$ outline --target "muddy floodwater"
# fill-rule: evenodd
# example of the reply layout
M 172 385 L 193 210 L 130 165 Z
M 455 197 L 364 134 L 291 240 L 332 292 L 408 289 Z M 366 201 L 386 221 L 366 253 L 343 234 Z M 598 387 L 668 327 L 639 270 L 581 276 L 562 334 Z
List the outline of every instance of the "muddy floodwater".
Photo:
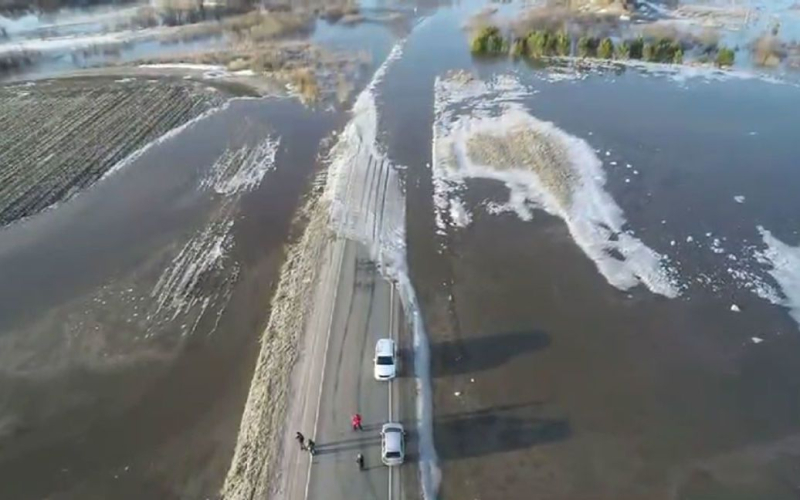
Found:
M 429 343 L 438 498 L 449 499 L 578 499 L 791 499 L 800 486 L 800 264 L 798 144 L 800 88 L 780 75 L 642 64 L 591 66 L 568 60 L 549 65 L 471 57 L 463 26 L 482 3 L 421 9 L 409 35 L 370 22 L 354 27 L 319 24 L 312 37 L 321 44 L 352 51 L 369 45 L 373 63 L 356 85 L 356 95 L 391 50 L 393 56 L 363 102 L 373 103 L 357 128 L 398 172 L 405 200 L 408 267 Z M 324 186 L 328 151 L 353 115 L 343 106 L 304 106 L 293 97 L 233 98 L 234 89 L 198 81 L 170 83 L 181 97 L 176 133 L 152 142 L 161 130 L 103 152 L 104 164 L 84 185 L 50 183 L 44 173 L 23 206 L 8 198 L 8 221 L 0 232 L 0 498 L 212 498 L 218 495 L 229 466 L 286 246 L 303 228 L 291 222 L 305 195 Z M 80 170 L 86 158 L 75 153 L 62 162 L 46 156 L 81 141 L 79 127 L 49 146 L 28 138 L 60 180 Z M 136 89 L 149 109 L 162 109 L 138 83 L 113 81 Z M 14 107 L 38 90 L 15 85 Z M 117 137 L 89 119 L 94 137 Z M 17 147 L 13 165 L 24 170 L 26 149 Z M 503 4 L 498 15 L 513 16 L 520 6 Z M 0 189 L 19 197 L 29 186 Z M 42 121 L 59 110 L 40 109 Z M 114 125 L 138 126 L 117 116 Z M 120 98 L 105 88 L 103 99 Z

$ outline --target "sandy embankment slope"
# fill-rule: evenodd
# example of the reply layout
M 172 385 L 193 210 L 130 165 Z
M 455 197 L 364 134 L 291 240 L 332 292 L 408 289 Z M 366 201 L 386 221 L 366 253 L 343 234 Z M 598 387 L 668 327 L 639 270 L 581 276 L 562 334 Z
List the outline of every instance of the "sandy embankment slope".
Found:
M 306 226 L 301 238 L 288 248 L 286 260 L 282 268 L 279 284 L 272 303 L 272 313 L 261 339 L 261 347 L 243 416 L 233 459 L 222 490 L 222 496 L 228 499 L 263 498 L 273 493 L 282 468 L 278 466 L 283 448 L 282 443 L 284 424 L 288 412 L 292 370 L 298 360 L 298 344 L 307 325 L 316 323 L 310 313 L 325 310 L 320 303 L 313 309 L 308 306 L 315 302 L 317 285 L 320 276 L 331 277 L 327 204 L 321 200 L 319 192 L 313 192 L 294 223 Z M 303 375 L 307 372 L 300 363 L 295 369 Z

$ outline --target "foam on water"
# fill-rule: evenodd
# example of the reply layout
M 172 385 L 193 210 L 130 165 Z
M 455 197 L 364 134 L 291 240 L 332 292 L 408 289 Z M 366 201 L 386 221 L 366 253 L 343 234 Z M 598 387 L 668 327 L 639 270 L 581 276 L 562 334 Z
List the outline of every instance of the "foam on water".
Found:
M 340 236 L 360 242 L 369 249 L 382 274 L 395 283 L 413 334 L 417 396 L 416 408 L 418 425 L 420 480 L 425 500 L 435 499 L 440 477 L 433 441 L 433 421 L 428 342 L 414 289 L 409 278 L 406 259 L 405 210 L 405 197 L 400 180 L 398 169 L 386 156 L 377 138 L 378 114 L 376 99 L 377 87 L 384 77 L 391 63 L 402 55 L 402 43 L 398 43 L 375 74 L 372 80 L 357 98 L 352 111 L 352 118 L 344 128 L 331 152 L 331 161 L 324 196 L 331 206 L 330 222 L 333 230 Z
M 518 100 L 528 95 L 522 85 L 510 86 L 507 77 L 499 87 L 496 80 L 486 83 L 476 80 L 467 80 L 462 76 L 437 79 L 435 86 L 436 117 L 434 123 L 433 170 L 438 222 L 442 231 L 447 231 L 447 215 L 453 204 L 461 204 L 459 197 L 468 179 L 491 179 L 504 183 L 509 191 L 509 202 L 499 207 L 492 207 L 494 212 L 512 210 L 525 221 L 531 218 L 530 208 L 540 208 L 564 220 L 574 240 L 597 267 L 610 284 L 624 291 L 641 283 L 653 292 L 669 297 L 676 297 L 679 292 L 672 270 L 668 268 L 666 258 L 647 246 L 625 228 L 626 221 L 622 210 L 605 189 L 605 174 L 601 162 L 586 142 L 568 134 L 551 123 L 539 120 L 529 114 Z M 565 186 L 544 183 L 541 177 L 526 165 L 486 165 L 473 159 L 469 147 L 470 141 L 478 136 L 502 138 L 525 132 L 532 132 L 549 147 L 562 152 L 564 165 L 547 165 L 552 170 L 566 177 Z

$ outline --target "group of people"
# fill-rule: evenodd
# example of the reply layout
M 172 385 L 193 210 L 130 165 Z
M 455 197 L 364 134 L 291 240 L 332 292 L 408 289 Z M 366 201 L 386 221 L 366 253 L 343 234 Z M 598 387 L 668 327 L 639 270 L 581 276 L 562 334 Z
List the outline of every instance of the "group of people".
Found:
M 296 434 L 296 439 L 300 445 L 300 449 L 304 451 L 308 451 L 313 456 L 316 452 L 316 443 L 310 438 L 306 441 L 305 437 L 299 430 Z
M 295 438 L 298 442 L 302 451 L 308 451 L 312 456 L 316 454 L 316 444 L 311 438 L 307 439 L 301 432 L 297 431 Z M 351 418 L 352 429 L 355 431 L 363 431 L 362 418 L 360 414 L 356 413 Z M 360 470 L 364 471 L 364 456 L 359 452 L 356 457 L 356 462 Z

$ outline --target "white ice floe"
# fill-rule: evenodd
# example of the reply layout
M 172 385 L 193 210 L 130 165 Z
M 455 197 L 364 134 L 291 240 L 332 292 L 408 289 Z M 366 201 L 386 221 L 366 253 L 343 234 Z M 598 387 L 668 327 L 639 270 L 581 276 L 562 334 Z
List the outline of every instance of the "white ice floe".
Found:
M 575 242 L 593 260 L 604 277 L 614 286 L 624 290 L 641 283 L 655 293 L 671 297 L 678 296 L 678 288 L 664 258 L 623 228 L 625 220 L 622 210 L 604 188 L 605 178 L 602 163 L 585 141 L 568 134 L 551 123 L 535 119 L 518 101 L 526 95 L 524 87 L 506 85 L 507 91 L 499 91 L 493 83 L 449 77 L 436 79 L 435 88 L 435 105 L 433 169 L 437 222 L 442 230 L 447 230 L 446 218 L 452 203 L 458 203 L 467 179 L 479 178 L 500 181 L 507 187 L 515 206 L 522 206 L 526 209 L 518 213 L 521 218 L 529 218 L 529 205 L 537 206 L 564 220 Z M 567 204 L 542 183 L 542 179 L 526 165 L 510 166 L 483 165 L 471 158 L 468 143 L 475 136 L 506 137 L 525 131 L 533 131 L 554 147 L 564 151 L 571 174 L 571 197 Z
M 227 149 L 212 166 L 204 179 L 200 183 L 201 189 L 209 189 L 223 195 L 230 195 L 255 189 L 260 183 L 267 172 L 274 168 L 276 154 L 281 140 L 268 137 L 252 148 L 245 146 L 233 150 Z
M 239 269 L 235 263 L 225 266 L 228 253 L 233 243 L 232 229 L 234 221 L 234 205 L 230 203 L 222 206 L 206 227 L 195 234 L 182 248 L 163 272 L 151 293 L 155 301 L 155 309 L 147 314 L 154 324 L 175 320 L 180 314 L 189 321 L 180 326 L 183 334 L 192 334 L 208 311 L 217 310 L 216 321 L 218 321 L 230 297 Z M 208 332 L 215 330 L 217 326 L 215 322 Z
M 778 284 L 783 298 L 779 303 L 788 308 L 793 319 L 800 325 L 800 247 L 792 247 L 777 238 L 768 230 L 759 225 L 758 229 L 766 246 L 765 250 L 759 254 L 759 261 L 768 267 L 768 272 Z
M 738 203 L 741 204 L 745 202 L 745 196 L 741 195 L 736 195 L 738 196 L 734 196 L 734 200 Z
M 384 77 L 391 63 L 401 57 L 403 44 L 394 46 L 386 60 L 379 68 L 368 85 L 358 96 L 352 110 L 352 117 L 338 137 L 332 151 L 324 197 L 331 205 L 331 228 L 340 236 L 355 240 L 366 245 L 382 274 L 394 281 L 413 334 L 417 396 L 416 412 L 419 437 L 419 470 L 424 500 L 435 500 L 440 477 L 433 441 L 433 422 L 429 351 L 428 342 L 416 296 L 407 271 L 405 225 L 405 196 L 401 184 L 398 169 L 386 156 L 378 141 L 378 114 L 376 100 L 377 87 Z
M 779 292 L 772 286 L 766 282 L 760 271 L 752 268 L 754 263 L 749 259 L 745 262 L 741 262 L 735 267 L 727 267 L 726 270 L 740 288 L 751 291 L 759 297 L 772 303 L 778 305 L 782 304 L 783 300 Z
M 472 216 L 463 202 L 459 199 L 454 199 L 450 205 L 450 217 L 454 225 L 464 228 L 468 226 L 472 221 Z
M 710 247 L 713 253 L 717 254 L 721 254 L 725 253 L 725 249 L 722 247 L 720 239 L 715 237 L 712 241 Z
M 734 304 L 733 303 L 730 307 L 730 310 L 733 312 L 740 312 L 741 310 L 738 305 Z
M 751 338 L 751 339 L 754 344 L 758 344 L 764 341 L 764 339 L 756 336 L 752 337 Z

